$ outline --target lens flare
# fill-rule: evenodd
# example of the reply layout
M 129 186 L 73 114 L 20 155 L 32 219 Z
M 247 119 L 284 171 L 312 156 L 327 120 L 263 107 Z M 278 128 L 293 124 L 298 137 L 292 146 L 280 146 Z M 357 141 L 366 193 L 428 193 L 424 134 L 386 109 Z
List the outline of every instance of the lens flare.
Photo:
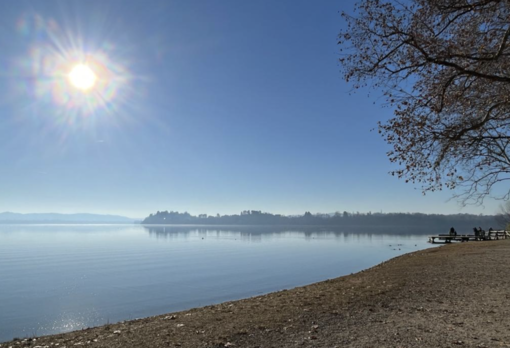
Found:
M 54 115 L 67 124 L 76 124 L 82 120 L 110 115 L 126 118 L 125 108 L 132 106 L 140 89 L 140 84 L 134 89 L 134 80 L 138 79 L 127 68 L 126 48 L 118 47 L 99 36 L 86 38 L 61 27 L 53 20 L 34 15 L 24 17 L 16 24 L 19 33 L 32 39 L 26 55 L 20 59 L 16 59 L 13 81 L 16 87 L 15 91 L 21 95 L 25 95 L 32 105 L 37 104 L 37 109 L 46 108 L 44 115 Z
M 92 88 L 95 84 L 97 77 L 93 70 L 85 64 L 78 64 L 74 66 L 68 75 L 69 82 L 75 87 L 81 90 L 86 91 Z

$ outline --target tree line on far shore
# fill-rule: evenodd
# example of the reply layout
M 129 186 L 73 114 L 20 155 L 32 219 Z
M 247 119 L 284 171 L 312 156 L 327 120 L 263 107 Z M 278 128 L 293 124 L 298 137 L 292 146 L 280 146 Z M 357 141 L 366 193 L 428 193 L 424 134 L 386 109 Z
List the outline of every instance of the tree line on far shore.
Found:
M 240 214 L 226 215 L 214 215 L 200 214 L 195 216 L 186 212 L 182 213 L 175 211 L 160 211 L 145 218 L 141 224 L 195 225 L 277 225 L 300 226 L 413 226 L 443 228 L 447 226 L 460 227 L 476 227 L 481 226 L 485 229 L 491 228 L 504 228 L 505 222 L 497 215 L 451 214 L 453 215 L 410 213 L 353 213 L 345 211 L 332 214 L 313 214 L 307 211 L 302 215 L 289 216 L 264 212 L 255 210 L 244 210 Z

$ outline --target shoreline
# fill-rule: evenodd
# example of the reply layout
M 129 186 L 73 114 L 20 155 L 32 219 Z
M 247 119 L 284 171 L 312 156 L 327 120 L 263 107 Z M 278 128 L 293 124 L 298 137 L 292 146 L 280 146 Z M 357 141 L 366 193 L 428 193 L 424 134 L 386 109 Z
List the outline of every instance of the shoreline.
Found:
M 397 346 L 448 347 L 459 345 L 479 347 L 510 346 L 510 307 L 508 303 L 510 296 L 510 240 L 462 243 L 422 250 L 398 256 L 361 272 L 304 286 L 249 298 L 172 313 L 112 324 L 66 333 L 1 343 L 1 347 L 64 347 L 76 346 L 105 347 L 333 347 L 393 347 Z

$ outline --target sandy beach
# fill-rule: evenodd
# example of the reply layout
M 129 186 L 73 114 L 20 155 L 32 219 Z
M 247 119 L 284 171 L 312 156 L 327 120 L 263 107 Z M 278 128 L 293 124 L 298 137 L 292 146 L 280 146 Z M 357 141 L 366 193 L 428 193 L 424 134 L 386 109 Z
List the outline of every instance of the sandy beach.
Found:
M 14 347 L 70 347 L 79 346 L 104 347 L 316 347 L 510 347 L 510 240 L 453 244 L 403 255 L 358 273 L 306 286 L 247 299 L 180 312 L 86 329 L 63 334 L 35 338 L 22 338 L 1 344 L 1 348 Z

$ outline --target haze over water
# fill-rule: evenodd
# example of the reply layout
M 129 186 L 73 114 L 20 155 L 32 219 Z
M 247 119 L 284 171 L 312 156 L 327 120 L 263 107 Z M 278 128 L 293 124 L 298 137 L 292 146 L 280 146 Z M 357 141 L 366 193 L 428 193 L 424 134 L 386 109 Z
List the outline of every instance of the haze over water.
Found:
M 429 247 L 424 231 L 414 230 L 415 235 L 408 235 L 404 229 L 382 229 L 338 230 L 316 227 L 304 229 L 273 227 L 226 227 L 111 225 L 0 225 L 0 280 L 0 342 L 16 337 L 25 337 L 69 331 L 112 322 L 143 317 L 257 295 L 307 284 L 356 272 L 401 254 Z

